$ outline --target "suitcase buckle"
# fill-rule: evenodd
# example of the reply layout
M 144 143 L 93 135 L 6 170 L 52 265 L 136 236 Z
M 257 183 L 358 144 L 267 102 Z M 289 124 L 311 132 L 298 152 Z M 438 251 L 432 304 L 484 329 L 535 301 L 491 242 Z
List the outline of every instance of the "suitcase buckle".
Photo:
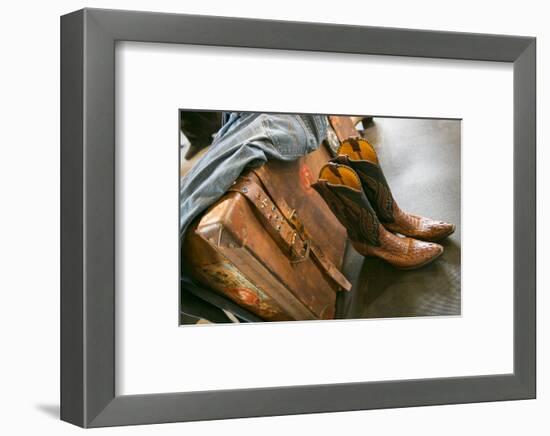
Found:
M 293 249 L 293 257 L 290 261 L 290 263 L 294 264 L 299 263 L 306 261 L 309 257 L 310 254 L 311 242 L 310 240 L 306 240 L 303 245 L 304 249 L 304 253 L 302 255 L 296 256 L 296 253 Z

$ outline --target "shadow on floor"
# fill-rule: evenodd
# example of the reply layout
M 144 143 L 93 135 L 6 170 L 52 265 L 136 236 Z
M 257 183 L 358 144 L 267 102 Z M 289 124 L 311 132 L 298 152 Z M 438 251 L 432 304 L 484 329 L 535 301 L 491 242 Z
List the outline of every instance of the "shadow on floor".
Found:
M 57 404 L 39 404 L 35 405 L 36 409 L 52 418 L 59 419 L 60 419 L 60 406 Z

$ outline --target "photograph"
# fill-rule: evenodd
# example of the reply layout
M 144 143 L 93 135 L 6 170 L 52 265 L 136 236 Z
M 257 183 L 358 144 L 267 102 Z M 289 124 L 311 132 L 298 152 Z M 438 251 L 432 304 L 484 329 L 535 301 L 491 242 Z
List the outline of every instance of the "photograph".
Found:
M 180 288 L 180 325 L 256 322 L 451 316 L 461 316 L 461 119 L 451 119 L 390 117 L 375 115 L 337 115 L 179 110 L 180 179 L 179 186 L 179 213 L 181 281 Z

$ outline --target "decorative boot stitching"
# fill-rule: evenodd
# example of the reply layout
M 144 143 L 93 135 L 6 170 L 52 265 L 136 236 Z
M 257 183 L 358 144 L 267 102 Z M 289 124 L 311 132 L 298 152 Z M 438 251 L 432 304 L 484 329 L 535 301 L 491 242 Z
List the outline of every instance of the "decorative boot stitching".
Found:
M 335 215 L 347 230 L 349 236 L 352 240 L 366 243 L 373 246 L 380 246 L 379 233 L 379 221 L 367 198 L 363 195 L 359 196 L 359 200 L 350 198 L 348 193 L 344 192 L 336 186 L 329 186 L 326 181 L 321 180 L 312 185 L 322 197 Z

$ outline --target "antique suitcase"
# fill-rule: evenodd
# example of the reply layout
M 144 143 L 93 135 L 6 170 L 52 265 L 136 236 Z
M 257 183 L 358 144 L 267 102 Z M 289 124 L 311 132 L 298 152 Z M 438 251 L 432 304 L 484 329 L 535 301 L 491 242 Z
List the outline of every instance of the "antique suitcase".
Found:
M 350 289 L 351 285 L 340 272 L 347 237 L 346 232 L 310 184 L 315 181 L 320 169 L 331 157 L 324 143 L 319 149 L 293 162 L 271 161 L 258 169 L 250 170 L 241 176 L 227 194 L 204 213 L 188 230 L 182 247 L 183 271 L 200 283 L 226 296 L 266 321 L 288 320 L 332 319 L 335 313 L 336 291 Z

